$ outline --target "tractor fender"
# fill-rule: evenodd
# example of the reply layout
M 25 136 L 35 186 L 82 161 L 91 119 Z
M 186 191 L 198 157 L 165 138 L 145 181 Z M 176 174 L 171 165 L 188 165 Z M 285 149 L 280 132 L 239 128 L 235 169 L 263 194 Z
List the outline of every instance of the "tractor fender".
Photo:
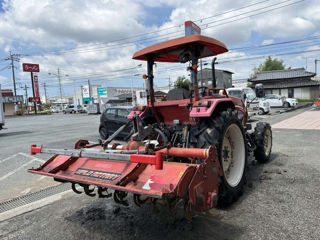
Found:
M 216 112 L 219 112 L 228 108 L 235 109 L 235 106 L 233 102 L 230 98 L 220 98 L 216 99 L 212 99 L 200 100 L 198 105 L 197 106 L 193 106 L 190 113 L 190 117 L 209 117 L 213 115 L 215 111 Z

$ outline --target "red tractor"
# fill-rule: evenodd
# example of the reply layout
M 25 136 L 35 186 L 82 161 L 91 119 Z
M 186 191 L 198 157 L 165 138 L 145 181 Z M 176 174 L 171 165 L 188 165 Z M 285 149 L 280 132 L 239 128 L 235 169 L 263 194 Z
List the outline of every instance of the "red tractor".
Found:
M 217 89 L 214 68 L 214 59 L 212 63 L 212 71 L 213 79 L 211 88 L 198 86 L 197 73 L 199 59 L 217 55 L 228 51 L 225 45 L 215 39 L 200 35 L 193 35 L 170 40 L 147 47 L 135 53 L 132 59 L 147 61 L 147 73 L 144 77 L 147 83 L 148 106 L 136 106 L 129 115 L 129 122 L 120 128 L 107 139 L 95 144 L 84 140 L 79 140 L 76 144 L 74 149 L 67 150 L 49 149 L 32 145 L 31 154 L 42 153 L 50 153 L 55 155 L 39 168 L 28 170 L 33 173 L 51 176 L 58 182 L 72 182 L 72 189 L 77 193 L 82 193 L 78 187 L 83 187 L 84 193 L 90 196 L 111 197 L 118 203 L 128 205 L 126 197 L 129 193 L 133 194 L 134 202 L 140 206 L 150 198 L 153 204 L 160 199 L 167 201 L 170 208 L 174 207 L 178 202 L 184 201 L 186 214 L 190 216 L 196 212 L 202 212 L 216 206 L 228 205 L 234 201 L 241 195 L 245 182 L 247 158 L 250 151 L 254 153 L 255 158 L 260 162 L 266 162 L 270 157 L 272 145 L 272 134 L 270 125 L 266 123 L 257 123 L 255 130 L 250 132 L 252 126 L 246 123 L 247 115 L 243 100 L 228 95 L 225 89 Z M 155 101 L 153 68 L 156 62 L 172 62 L 189 63 L 188 69 L 191 73 L 190 91 L 175 90 L 168 92 L 168 100 L 162 101 Z M 133 129 L 132 134 L 128 143 L 124 145 L 112 142 L 119 133 L 131 124 Z

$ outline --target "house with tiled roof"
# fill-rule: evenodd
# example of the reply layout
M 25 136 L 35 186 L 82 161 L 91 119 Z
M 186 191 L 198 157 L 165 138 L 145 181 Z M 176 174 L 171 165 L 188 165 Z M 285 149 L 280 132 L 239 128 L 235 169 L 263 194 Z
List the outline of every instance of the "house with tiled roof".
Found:
M 264 71 L 260 72 L 253 78 L 249 79 L 253 86 L 261 82 L 264 86 L 265 92 L 267 94 L 278 94 L 283 96 L 290 97 L 305 99 L 314 99 L 319 97 L 319 90 L 320 82 L 313 80 L 316 74 L 315 73 L 306 71 L 304 68 L 298 68 L 294 69 L 279 70 L 269 71 Z

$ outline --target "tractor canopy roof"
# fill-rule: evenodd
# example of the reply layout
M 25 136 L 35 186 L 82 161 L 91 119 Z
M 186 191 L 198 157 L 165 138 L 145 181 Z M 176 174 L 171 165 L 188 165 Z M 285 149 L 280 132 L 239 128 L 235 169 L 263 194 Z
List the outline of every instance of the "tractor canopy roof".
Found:
M 225 45 L 221 42 L 213 38 L 208 37 L 201 35 L 193 35 L 189 36 L 186 36 L 161 42 L 145 48 L 137 52 L 133 55 L 133 59 L 140 60 L 147 60 L 147 55 L 154 55 L 155 57 L 154 61 L 159 62 L 179 62 L 179 55 L 183 52 L 189 49 L 194 46 L 196 46 L 199 48 L 200 52 L 199 58 L 203 58 L 212 56 L 223 53 L 228 51 Z

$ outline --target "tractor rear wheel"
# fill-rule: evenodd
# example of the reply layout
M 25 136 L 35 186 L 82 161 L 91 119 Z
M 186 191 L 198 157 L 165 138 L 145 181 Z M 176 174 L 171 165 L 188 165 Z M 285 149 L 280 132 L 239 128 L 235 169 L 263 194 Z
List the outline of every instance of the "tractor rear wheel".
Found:
M 256 160 L 260 163 L 264 163 L 268 161 L 270 157 L 271 153 L 272 145 L 272 133 L 270 124 L 265 122 L 258 122 L 256 126 L 253 134 L 253 138 L 255 142 L 256 148 L 254 151 L 254 155 Z
M 201 119 L 201 129 L 199 134 L 197 147 L 202 148 L 206 148 L 213 144 L 216 146 L 218 154 L 219 161 L 223 171 L 223 175 L 220 182 L 219 189 L 218 207 L 224 207 L 229 205 L 233 202 L 237 200 L 242 193 L 244 182 L 245 184 L 245 179 L 247 156 L 247 145 L 243 127 L 237 117 L 236 112 L 231 109 L 227 109 L 214 117 Z

